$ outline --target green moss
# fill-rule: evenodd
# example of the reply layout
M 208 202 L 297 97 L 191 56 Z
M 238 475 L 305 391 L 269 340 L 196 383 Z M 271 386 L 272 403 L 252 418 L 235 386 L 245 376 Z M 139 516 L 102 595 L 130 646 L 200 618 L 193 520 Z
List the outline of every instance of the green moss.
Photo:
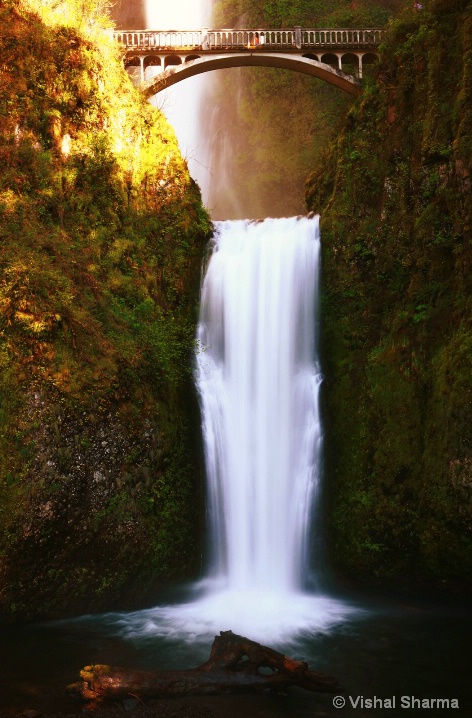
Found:
M 101 17 L 85 33 L 72 0 L 66 27 L 41 6 L 42 16 L 10 1 L 0 9 L 2 53 L 8 51 L 9 63 L 0 67 L 0 239 L 2 243 L 0 297 L 0 552 L 0 610 L 5 620 L 42 617 L 128 605 L 146 600 L 160 582 L 193 574 L 198 565 L 200 469 L 192 432 L 196 415 L 190 379 L 201 256 L 212 227 L 167 121 L 132 88 L 116 48 L 100 29 Z
M 355 578 L 395 581 L 396 585 L 443 585 L 463 588 L 470 573 L 471 432 L 472 397 L 470 300 L 471 150 L 462 138 L 471 132 L 470 111 L 462 99 L 470 94 L 471 33 L 470 2 L 447 3 L 431 2 L 426 13 L 407 11 L 391 25 L 375 84 L 371 82 L 348 116 L 344 131 L 326 155 L 326 165 L 307 182 L 308 209 L 321 211 L 324 264 L 323 313 L 326 370 L 327 458 L 333 555 L 337 565 Z

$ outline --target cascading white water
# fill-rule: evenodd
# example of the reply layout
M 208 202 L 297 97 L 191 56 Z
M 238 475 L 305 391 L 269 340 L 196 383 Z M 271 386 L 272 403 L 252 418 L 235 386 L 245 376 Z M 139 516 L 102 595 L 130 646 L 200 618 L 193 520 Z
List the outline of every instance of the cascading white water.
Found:
M 321 432 L 318 410 L 320 374 L 316 356 L 316 312 L 319 245 L 319 219 L 302 217 L 259 222 L 238 220 L 217 223 L 213 251 L 203 284 L 196 373 L 201 402 L 208 483 L 210 565 L 208 578 L 200 583 L 203 595 L 192 602 L 109 616 L 110 622 L 119 626 L 120 633 L 134 639 L 159 636 L 193 641 L 229 629 L 264 642 L 286 642 L 301 632 L 324 631 L 353 611 L 344 604 L 322 595 L 311 595 L 303 590 L 307 571 L 307 551 L 310 522 L 319 477 Z M 185 153 L 198 148 L 204 154 L 190 168 L 207 196 L 210 173 L 204 167 L 212 152 L 212 142 L 204 142 L 198 133 L 198 103 L 206 94 L 202 85 L 207 79 L 204 75 L 172 88 L 171 100 L 165 109 Z M 155 0 L 147 0 L 148 24 L 154 29 L 195 27 L 207 25 L 209 0 L 179 0 L 162 10 Z
M 344 618 L 351 608 L 326 596 L 309 594 L 303 590 L 308 569 L 307 554 L 308 535 L 314 528 L 310 521 L 319 478 L 321 433 L 318 405 L 320 372 L 316 355 L 317 289 L 320 240 L 318 216 L 259 221 L 229 221 L 216 223 L 212 252 L 203 283 L 197 345 L 196 376 L 202 409 L 202 421 L 208 482 L 210 565 L 202 597 L 189 603 L 160 607 L 127 615 L 119 620 L 125 634 L 133 638 L 154 635 L 195 640 L 228 629 L 265 642 L 286 642 L 301 632 L 323 631 Z
M 201 399 L 208 486 L 212 571 L 234 591 L 261 590 L 281 594 L 300 590 L 303 585 L 308 528 L 314 490 L 318 482 L 321 433 L 318 405 L 318 393 L 321 375 L 315 354 L 317 283 L 319 255 L 319 220 L 303 217 L 256 222 L 232 221 L 217 223 L 213 251 L 202 288 L 200 324 L 198 328 L 197 383 Z

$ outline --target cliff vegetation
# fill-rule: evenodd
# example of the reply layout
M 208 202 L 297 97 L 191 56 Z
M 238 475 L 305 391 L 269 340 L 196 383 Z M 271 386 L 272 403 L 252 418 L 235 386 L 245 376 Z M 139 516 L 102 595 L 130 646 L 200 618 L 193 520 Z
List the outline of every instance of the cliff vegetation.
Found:
M 194 401 L 191 385 L 191 362 L 201 254 L 211 229 L 196 186 L 191 180 L 172 131 L 161 114 L 138 96 L 122 66 L 121 59 L 106 31 L 110 23 L 103 0 L 21 2 L 6 0 L 0 5 L 0 265 L 0 613 L 5 620 L 41 618 L 143 603 L 162 581 L 189 575 L 198 568 L 199 466 L 192 435 Z
M 359 101 L 351 108 L 341 135 L 333 141 L 307 187 L 308 208 L 321 212 L 324 274 L 323 309 L 325 371 L 325 408 L 327 415 L 327 485 L 333 556 L 338 569 L 356 579 L 463 590 L 471 576 L 472 422 L 471 227 L 472 93 L 472 6 L 469 0 L 430 0 L 419 13 L 409 8 L 391 23 L 376 80 L 369 81 Z

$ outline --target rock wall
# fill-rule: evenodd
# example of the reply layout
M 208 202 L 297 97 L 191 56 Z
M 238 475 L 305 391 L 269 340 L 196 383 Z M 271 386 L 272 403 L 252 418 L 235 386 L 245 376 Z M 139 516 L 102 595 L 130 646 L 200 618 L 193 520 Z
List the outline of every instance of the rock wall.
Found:
M 471 565 L 472 431 L 471 220 L 472 96 L 472 17 L 470 0 L 438 0 L 426 3 L 423 11 L 408 9 L 392 24 L 376 80 L 367 83 L 361 99 L 350 109 L 343 133 L 331 145 L 321 166 L 307 184 L 307 207 L 322 213 L 323 269 L 323 337 L 326 375 L 324 400 L 327 423 L 327 500 L 333 561 L 340 571 L 354 578 L 399 586 L 443 587 L 460 591 L 470 585 Z
M 201 475 L 197 409 L 191 374 L 201 258 L 212 228 L 168 122 L 133 90 L 116 48 L 102 31 L 110 22 L 91 1 L 89 22 L 84 22 L 80 4 L 67 0 L 55 14 L 50 6 L 5 1 L 0 11 L 2 25 L 0 83 L 0 517 L 0 614 L 5 621 L 52 617 L 144 604 L 162 583 L 196 574 L 200 561 Z

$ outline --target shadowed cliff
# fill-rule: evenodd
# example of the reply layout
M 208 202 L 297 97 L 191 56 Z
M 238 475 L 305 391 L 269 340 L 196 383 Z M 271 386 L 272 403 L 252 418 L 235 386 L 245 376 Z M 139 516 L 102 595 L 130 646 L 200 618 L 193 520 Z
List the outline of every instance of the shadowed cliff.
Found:
M 324 287 L 322 306 L 324 314 L 325 400 L 327 419 L 327 476 L 333 557 L 338 568 L 356 579 L 462 590 L 470 588 L 471 564 L 472 438 L 471 205 L 472 141 L 472 17 L 470 0 L 434 0 L 421 12 L 406 11 L 391 27 L 376 80 L 368 83 L 363 95 L 350 111 L 342 134 L 331 144 L 320 169 L 312 175 L 307 186 L 308 207 L 322 212 Z

